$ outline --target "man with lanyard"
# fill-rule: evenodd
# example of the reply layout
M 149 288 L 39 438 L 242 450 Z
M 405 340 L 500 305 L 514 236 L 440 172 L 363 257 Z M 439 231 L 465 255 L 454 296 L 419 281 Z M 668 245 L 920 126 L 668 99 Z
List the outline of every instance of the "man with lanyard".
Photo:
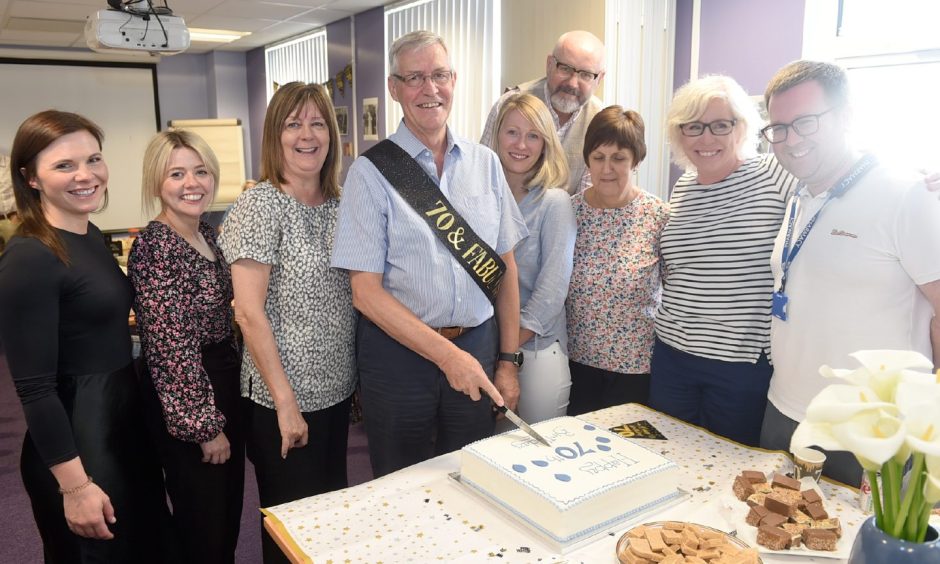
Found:
M 761 447 L 788 451 L 790 438 L 811 399 L 829 383 L 818 373 L 820 365 L 849 366 L 851 352 L 868 349 L 916 350 L 937 362 L 940 357 L 940 324 L 934 314 L 940 310 L 940 204 L 919 175 L 899 173 L 879 164 L 874 156 L 854 151 L 847 138 L 850 114 L 847 77 L 843 69 L 828 62 L 796 61 L 777 72 L 764 93 L 771 124 L 762 130 L 780 163 L 801 182 L 790 203 L 770 260 L 775 279 L 771 336 L 771 351 L 774 368 L 761 435 Z M 858 487 L 862 471 L 851 452 L 830 452 L 823 473 L 844 483 Z
M 493 434 L 493 404 L 514 408 L 518 398 L 519 294 L 513 247 L 527 235 L 525 224 L 506 183 L 498 157 L 489 149 L 456 136 L 447 126 L 456 78 L 443 40 L 435 34 L 419 30 L 397 39 L 390 48 L 388 86 L 391 97 L 401 105 L 405 117 L 395 133 L 357 159 L 349 170 L 339 211 L 332 265 L 349 271 L 355 307 L 362 313 L 357 332 L 357 358 L 372 468 L 378 477 Z
M 492 146 L 495 124 L 502 103 L 511 95 L 520 92 L 532 94 L 543 101 L 549 109 L 566 154 L 570 172 L 568 191 L 573 194 L 583 191 L 590 183 L 590 176 L 583 158 L 583 143 L 588 124 L 603 106 L 600 100 L 593 95 L 605 73 L 605 46 L 593 33 L 585 31 L 569 31 L 559 37 L 551 54 L 546 57 L 546 77 L 527 82 L 507 90 L 493 106 L 488 116 L 480 142 L 485 145 Z

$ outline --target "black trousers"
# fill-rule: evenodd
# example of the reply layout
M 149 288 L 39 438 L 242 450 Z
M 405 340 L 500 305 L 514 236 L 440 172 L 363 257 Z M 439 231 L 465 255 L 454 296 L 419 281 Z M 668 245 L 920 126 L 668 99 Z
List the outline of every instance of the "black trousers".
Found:
M 280 458 L 281 438 L 276 411 L 246 400 L 249 406 L 247 442 L 247 454 L 255 469 L 261 506 L 268 507 L 347 487 L 346 451 L 348 440 L 350 397 L 341 402 L 323 410 L 301 413 L 308 426 L 308 443 L 305 447 L 290 449 L 286 458 Z M 282 551 L 262 528 L 262 547 L 265 564 L 288 562 Z
M 167 562 L 169 517 L 159 464 L 146 429 L 136 375 L 132 364 L 111 373 L 59 377 L 59 394 L 72 422 L 72 433 L 85 470 L 109 497 L 114 508 L 117 521 L 107 526 L 114 535 L 112 540 L 99 540 L 80 537 L 69 530 L 64 516 L 63 499 L 54 476 L 40 456 L 28 431 L 25 436 L 21 456 L 21 473 L 43 544 L 44 559 L 47 564 L 106 564 L 122 562 L 156 563 Z
M 475 402 L 461 392 L 454 390 L 437 366 L 396 341 L 365 317 L 360 317 L 357 332 L 357 355 L 364 415 L 372 467 L 376 478 L 438 455 L 459 449 L 471 442 L 490 436 L 495 430 L 491 399 L 484 394 L 481 400 Z M 498 352 L 498 333 L 496 321 L 492 318 L 454 340 L 454 344 L 473 355 L 492 380 Z
M 571 376 L 571 388 L 567 415 L 574 416 L 626 403 L 638 403 L 646 405 L 649 401 L 651 379 L 649 374 L 623 374 L 571 361 L 569 365 Z
M 202 362 L 212 385 L 216 407 L 226 416 L 226 424 L 223 430 L 231 446 L 231 456 L 227 462 L 219 465 L 202 462 L 202 449 L 198 444 L 177 440 L 167 432 L 158 398 L 145 366 L 141 371 L 141 387 L 144 393 L 150 431 L 158 450 L 164 471 L 166 489 L 172 504 L 173 520 L 173 532 L 184 563 L 233 564 L 239 532 L 243 499 L 245 466 L 244 443 L 244 406 L 240 399 L 240 356 L 231 341 L 202 347 Z

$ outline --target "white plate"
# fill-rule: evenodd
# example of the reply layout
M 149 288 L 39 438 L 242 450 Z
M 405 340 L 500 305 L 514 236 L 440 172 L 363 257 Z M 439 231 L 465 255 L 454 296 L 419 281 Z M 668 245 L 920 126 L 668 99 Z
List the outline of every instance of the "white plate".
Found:
M 731 509 L 731 523 L 737 532 L 737 537 L 754 547 L 762 554 L 774 554 L 800 556 L 807 556 L 838 559 L 847 559 L 850 553 L 853 540 L 847 533 L 847 527 L 842 522 L 842 536 L 838 539 L 835 551 L 827 551 L 811 550 L 802 545 L 798 548 L 783 550 L 772 550 L 757 543 L 757 528 L 750 525 L 745 520 L 750 509 L 746 502 L 742 502 L 732 495 L 725 495 L 722 499 L 723 503 Z M 815 482 L 812 487 L 821 493 Z
M 750 545 L 739 537 L 732 536 L 725 532 L 715 528 L 695 523 L 679 522 L 683 524 L 690 525 L 720 534 L 730 543 L 741 549 L 748 549 L 757 544 Z M 616 546 L 616 555 L 619 563 L 623 564 L 624 560 L 620 558 L 620 554 L 624 551 L 628 549 L 630 540 L 629 533 L 634 527 L 621 535 Z M 640 526 L 648 528 L 657 528 L 661 529 L 666 521 L 658 521 L 656 522 L 646 523 Z M 763 564 L 763 560 L 758 557 L 758 564 Z

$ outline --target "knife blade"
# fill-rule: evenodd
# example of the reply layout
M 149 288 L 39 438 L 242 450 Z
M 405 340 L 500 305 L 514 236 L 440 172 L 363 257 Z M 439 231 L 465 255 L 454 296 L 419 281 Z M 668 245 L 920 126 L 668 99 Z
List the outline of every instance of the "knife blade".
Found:
M 522 419 L 514 412 L 505 406 L 500 406 L 497 408 L 501 413 L 505 414 L 508 419 L 527 434 L 545 446 L 550 447 L 550 443 Z

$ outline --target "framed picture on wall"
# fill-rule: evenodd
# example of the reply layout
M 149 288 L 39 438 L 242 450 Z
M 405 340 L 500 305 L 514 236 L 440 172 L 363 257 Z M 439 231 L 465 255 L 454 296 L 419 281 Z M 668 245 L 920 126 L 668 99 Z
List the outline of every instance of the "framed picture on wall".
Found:
M 377 122 L 378 116 L 378 98 L 363 98 L 363 140 L 378 140 L 378 126 Z
M 338 125 L 340 135 L 344 136 L 348 135 L 348 106 L 342 106 L 340 107 L 334 107 Z

